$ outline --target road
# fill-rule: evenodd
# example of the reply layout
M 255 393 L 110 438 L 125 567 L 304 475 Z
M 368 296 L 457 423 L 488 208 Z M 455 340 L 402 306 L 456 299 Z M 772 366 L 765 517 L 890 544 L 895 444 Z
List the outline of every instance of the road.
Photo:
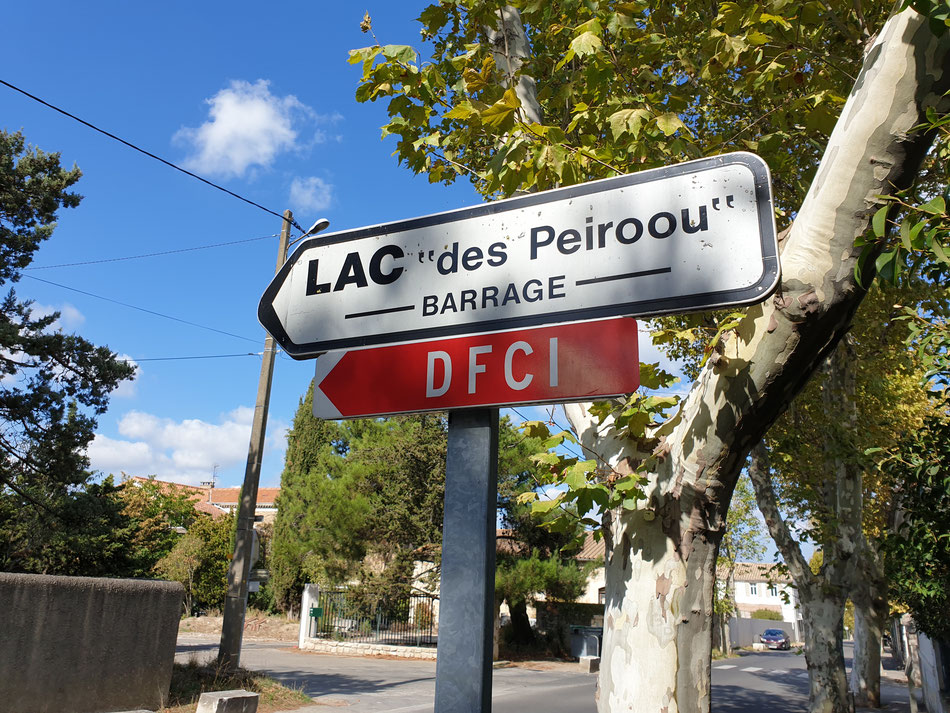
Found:
M 328 704 L 343 707 L 351 713 L 431 713 L 434 693 L 435 665 L 434 661 L 389 660 L 377 658 L 343 657 L 297 651 L 293 644 L 282 642 L 245 640 L 241 660 L 242 667 L 263 672 L 288 685 L 298 687 L 322 705 L 300 709 L 300 713 L 324 713 Z M 714 662 L 712 676 L 712 710 L 716 713 L 757 713 L 766 709 L 773 713 L 799 713 L 807 708 L 808 681 L 804 657 L 793 652 L 770 651 Z M 492 713 L 595 713 L 596 675 L 580 673 L 567 664 L 552 669 L 498 668 L 493 673 Z M 184 662 L 192 658 L 202 661 L 216 656 L 218 637 L 192 635 L 179 638 L 177 661 Z M 884 681 L 882 690 L 886 711 L 909 711 L 906 688 Z M 850 655 L 850 647 L 846 644 L 846 655 Z

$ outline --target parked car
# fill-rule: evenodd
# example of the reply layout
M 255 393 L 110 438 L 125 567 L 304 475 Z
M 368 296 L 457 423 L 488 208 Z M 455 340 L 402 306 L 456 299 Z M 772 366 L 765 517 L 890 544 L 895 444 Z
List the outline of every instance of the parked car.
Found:
M 784 630 L 776 629 L 766 629 L 760 636 L 760 642 L 764 644 L 771 649 L 790 650 L 790 637 Z

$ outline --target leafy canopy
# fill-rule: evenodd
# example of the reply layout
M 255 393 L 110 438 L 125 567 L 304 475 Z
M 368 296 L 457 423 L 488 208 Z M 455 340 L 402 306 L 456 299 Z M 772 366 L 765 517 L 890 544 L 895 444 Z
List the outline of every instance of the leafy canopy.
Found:
M 950 426 L 945 404 L 943 412 L 928 419 L 924 427 L 908 435 L 898 456 L 883 462 L 882 468 L 896 484 L 895 489 L 900 511 L 898 527 L 885 539 L 885 569 L 890 585 L 890 595 L 909 609 L 920 629 L 934 639 L 950 640 L 950 620 L 946 614 L 950 609 Z
M 362 69 L 356 99 L 385 103 L 389 117 L 381 135 L 395 137 L 397 159 L 415 173 L 426 173 L 430 181 L 448 183 L 465 176 L 486 199 L 574 184 L 729 151 L 753 150 L 769 162 L 778 220 L 787 224 L 804 196 L 829 135 L 860 68 L 865 46 L 892 9 L 892 3 L 879 0 L 848 7 L 805 0 L 772 0 L 765 2 L 680 2 L 581 0 L 518 0 L 510 3 L 474 0 L 444 0 L 428 6 L 419 17 L 424 51 L 405 44 L 379 44 L 351 51 L 350 61 Z M 533 504 L 540 513 L 570 506 L 584 518 L 589 512 L 616 506 L 637 507 L 641 485 L 635 476 L 610 471 L 587 454 L 576 460 L 548 454 L 542 464 L 551 468 L 546 481 L 567 486 L 565 494 Z M 722 315 L 693 315 L 668 318 L 658 325 L 658 339 L 672 357 L 687 358 L 686 375 L 692 377 L 704 361 L 715 356 L 722 337 L 737 326 L 741 312 Z M 625 402 L 600 405 L 597 416 L 618 418 L 619 435 L 635 440 L 638 451 L 648 454 L 662 433 L 655 428 L 676 400 L 645 389 Z M 503 5 L 517 8 L 531 52 L 515 58 L 505 32 L 496 32 Z M 570 436 L 550 433 L 544 424 L 528 424 L 526 432 L 553 447 Z M 525 105 L 524 82 L 535 83 L 539 112 Z M 568 515 L 554 524 L 570 529 Z M 661 375 L 654 389 L 671 383 Z

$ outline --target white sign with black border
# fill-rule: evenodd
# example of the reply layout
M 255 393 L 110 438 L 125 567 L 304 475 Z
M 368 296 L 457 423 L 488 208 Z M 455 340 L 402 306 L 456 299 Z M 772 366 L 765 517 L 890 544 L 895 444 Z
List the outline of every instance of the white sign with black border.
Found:
M 307 240 L 298 247 L 263 294 L 258 319 L 288 354 L 301 360 L 328 351 L 620 316 L 655 316 L 761 302 L 778 284 L 780 273 L 768 167 L 762 159 L 750 153 L 734 153 L 417 218 L 331 234 Z

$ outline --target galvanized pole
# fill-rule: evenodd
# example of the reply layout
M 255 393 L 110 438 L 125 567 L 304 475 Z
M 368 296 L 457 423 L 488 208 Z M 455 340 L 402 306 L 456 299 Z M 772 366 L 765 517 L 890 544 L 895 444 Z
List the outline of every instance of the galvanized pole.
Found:
M 435 699 L 435 713 L 490 713 L 491 696 L 498 440 L 498 409 L 472 409 L 451 411 L 449 417 L 444 506 L 444 517 Z
M 254 517 L 258 492 L 269 402 L 276 351 L 275 340 L 268 334 L 265 341 L 255 409 L 249 445 L 246 468 L 238 514 L 234 554 L 229 568 L 227 592 L 224 606 L 222 632 L 217 662 L 226 671 L 234 671 L 239 665 L 248 592 L 248 580 L 251 563 Z M 291 211 L 286 210 L 283 215 L 283 222 L 280 236 L 276 271 L 280 270 L 286 259 L 293 216 Z

